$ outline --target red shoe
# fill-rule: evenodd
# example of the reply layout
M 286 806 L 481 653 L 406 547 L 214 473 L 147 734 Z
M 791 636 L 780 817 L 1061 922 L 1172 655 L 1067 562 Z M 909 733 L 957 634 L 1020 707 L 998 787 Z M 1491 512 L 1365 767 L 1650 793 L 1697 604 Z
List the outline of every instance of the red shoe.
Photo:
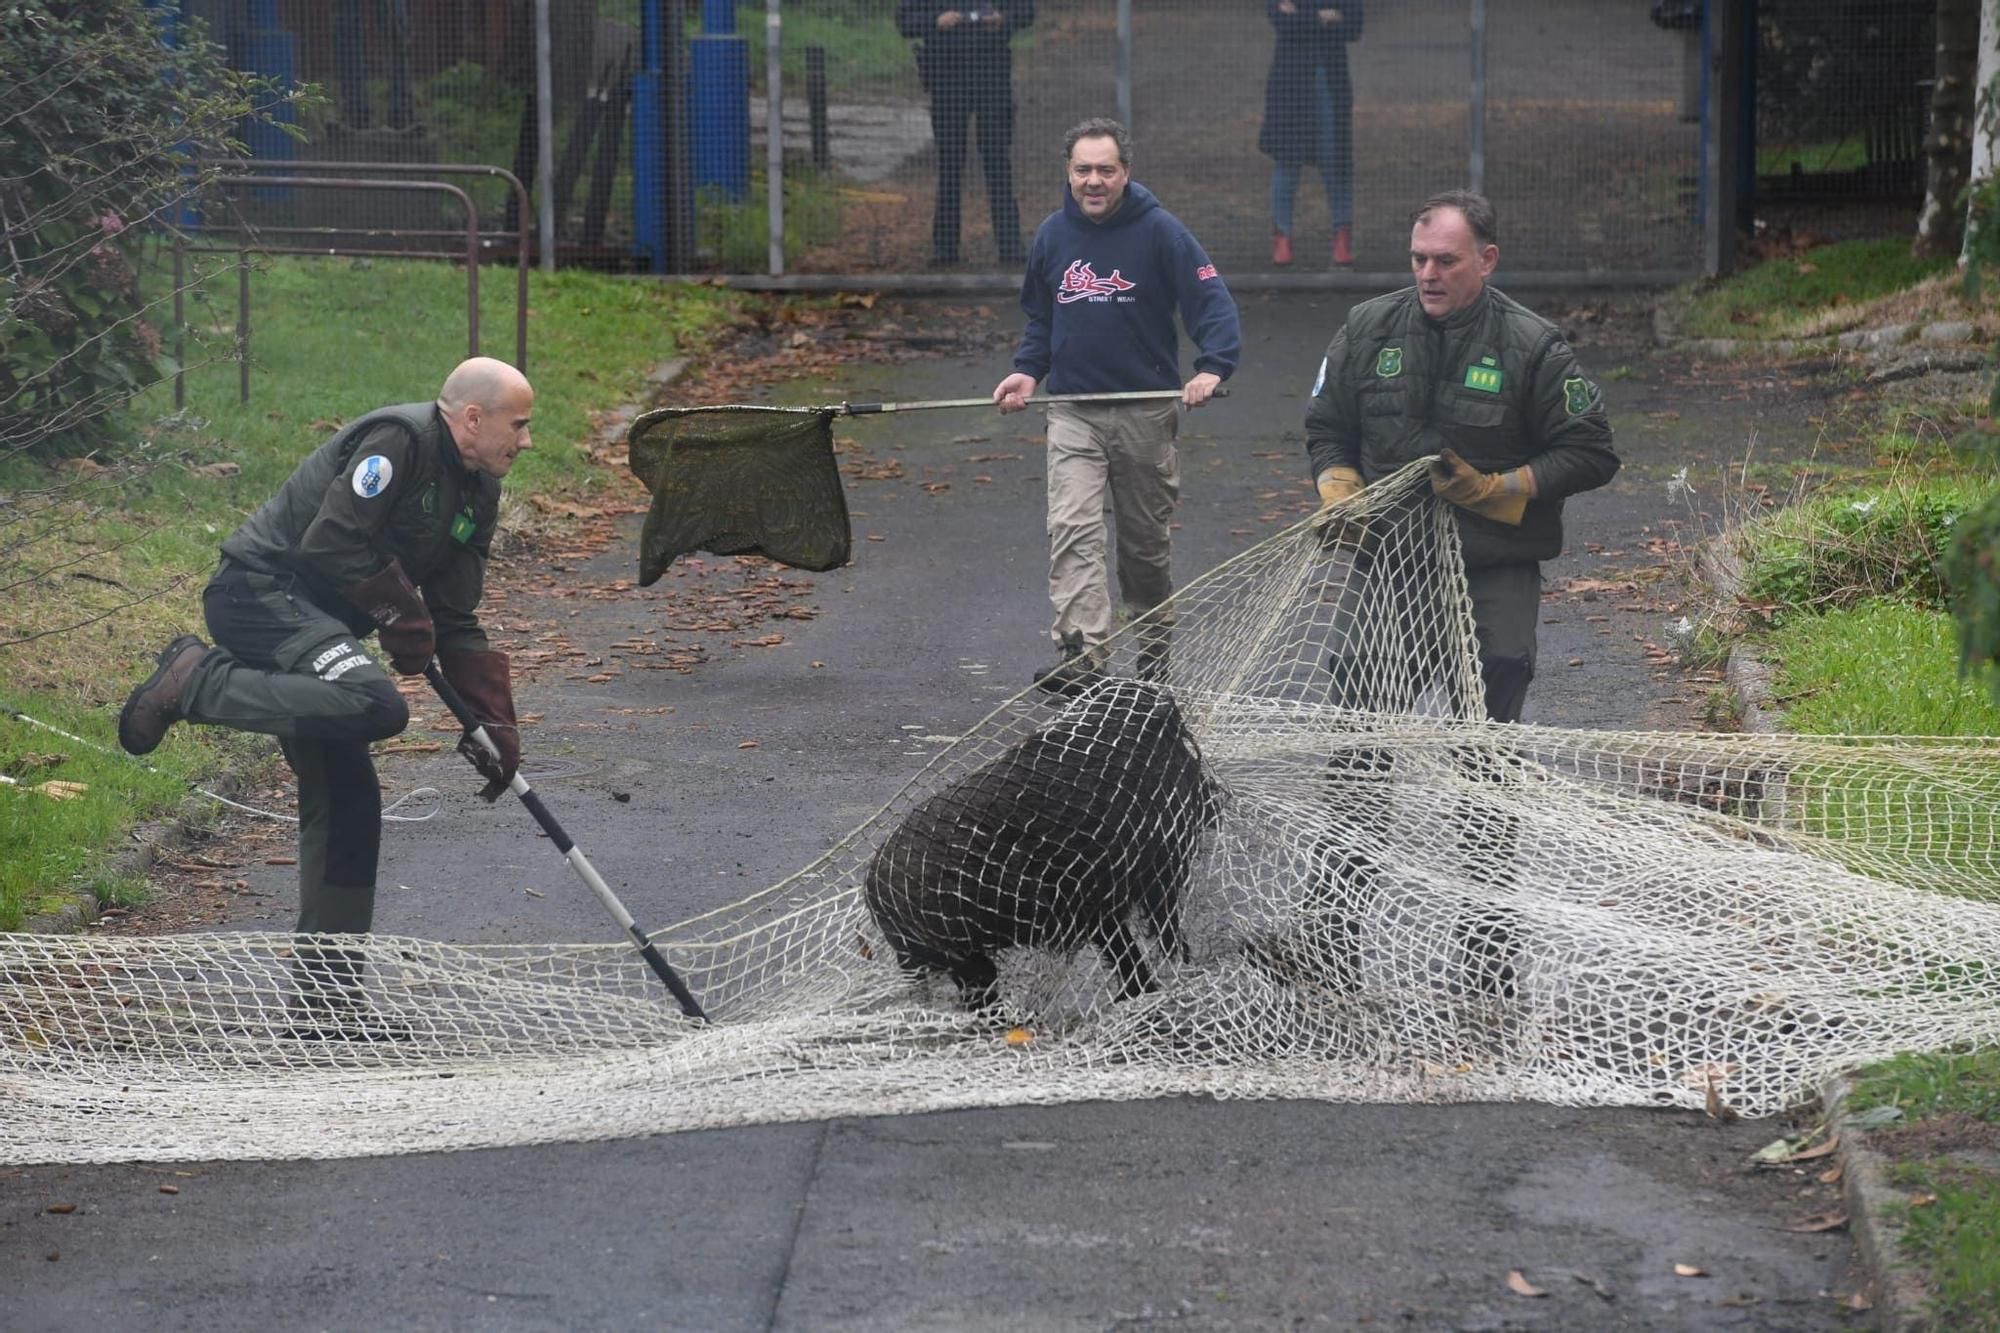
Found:
M 1351 246 L 1350 228 L 1344 226 L 1336 229 L 1333 240 L 1332 251 L 1332 262 L 1337 267 L 1352 267 L 1354 262 Z
M 1291 241 L 1286 233 L 1273 231 L 1272 263 L 1277 266 L 1288 266 L 1293 263 L 1293 253 Z

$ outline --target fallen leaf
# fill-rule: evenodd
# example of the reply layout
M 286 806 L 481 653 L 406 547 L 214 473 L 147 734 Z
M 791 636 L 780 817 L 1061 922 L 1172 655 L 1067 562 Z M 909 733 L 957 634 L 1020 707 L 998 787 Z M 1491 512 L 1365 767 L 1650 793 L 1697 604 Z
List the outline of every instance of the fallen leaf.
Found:
M 753 740 L 740 743 L 737 747 L 740 750 L 744 750 L 760 748 L 760 742 Z
M 181 1192 L 179 1186 L 169 1183 L 163 1183 L 158 1186 L 158 1192 L 163 1194 L 176 1195 Z
M 1674 1275 L 1685 1278 L 1696 1278 L 1709 1276 L 1707 1270 L 1696 1265 L 1677 1263 L 1673 1267 Z
M 78 1206 L 74 1203 L 59 1203 L 50 1205 L 44 1210 L 51 1214 L 64 1215 L 74 1213 Z
M 1837 1163 L 1815 1177 L 1818 1183 L 1830 1185 L 1837 1183 L 1842 1179 L 1845 1165 Z
M 235 475 L 241 471 L 240 464 L 222 461 L 192 466 L 189 470 L 192 474 L 213 479 L 224 478 Z
M 1519 1270 L 1510 1270 L 1507 1275 L 1506 1284 L 1511 1291 L 1523 1297 L 1544 1297 L 1548 1294 L 1546 1290 L 1537 1287 L 1530 1283 Z
M 1845 1213 L 1832 1212 L 1810 1216 L 1795 1224 L 1781 1229 L 1788 1231 L 1802 1233 L 1817 1233 L 1840 1229 L 1847 1225 L 1849 1219 Z
M 1715 1072 L 1710 1070 L 1704 1090 L 1704 1101 L 1706 1112 L 1711 1118 L 1724 1122 L 1734 1121 L 1739 1118 L 1739 1114 L 1722 1100 Z
M 1856 1311 L 1867 1311 L 1872 1310 L 1872 1301 L 1865 1291 L 1857 1290 L 1848 1297 L 1844 1303 L 1850 1309 Z
M 1910 1195 L 1908 1202 L 1910 1207 L 1919 1208 L 1931 1206 L 1937 1202 L 1938 1197 L 1934 1192 L 1921 1191 Z
M 1033 1034 L 1029 1029 L 1016 1026 L 1007 1032 L 1005 1040 L 1009 1046 L 1018 1048 L 1030 1044 L 1033 1039 Z

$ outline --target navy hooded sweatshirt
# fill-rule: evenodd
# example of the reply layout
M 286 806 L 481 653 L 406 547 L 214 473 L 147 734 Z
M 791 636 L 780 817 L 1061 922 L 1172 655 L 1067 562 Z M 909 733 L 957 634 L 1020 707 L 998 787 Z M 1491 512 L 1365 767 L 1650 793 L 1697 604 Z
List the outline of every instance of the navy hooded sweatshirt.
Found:
M 1174 314 L 1177 308 L 1198 350 L 1194 368 L 1227 379 L 1240 361 L 1241 337 L 1234 299 L 1195 237 L 1142 186 L 1129 182 L 1118 209 L 1104 222 L 1092 222 L 1066 191 L 1062 209 L 1042 221 L 1029 251 L 1021 299 L 1028 321 L 1013 362 L 1015 369 L 1036 378 L 1048 393 L 1116 392 L 1181 388 Z

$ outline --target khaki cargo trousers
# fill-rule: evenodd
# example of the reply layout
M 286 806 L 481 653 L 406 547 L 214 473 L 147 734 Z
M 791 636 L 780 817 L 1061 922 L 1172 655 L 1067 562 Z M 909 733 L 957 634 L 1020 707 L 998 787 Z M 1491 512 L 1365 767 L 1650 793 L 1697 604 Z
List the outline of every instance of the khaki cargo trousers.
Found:
M 1127 615 L 1136 616 L 1167 601 L 1173 590 L 1170 568 L 1170 521 L 1180 494 L 1180 471 L 1176 447 L 1180 410 L 1177 400 L 1109 404 L 1051 404 L 1047 410 L 1047 507 L 1050 550 L 1049 591 L 1055 614 L 1050 636 L 1059 644 L 1073 644 L 1097 655 L 1115 628 L 1107 556 L 1106 507 L 1115 530 L 1118 595 Z

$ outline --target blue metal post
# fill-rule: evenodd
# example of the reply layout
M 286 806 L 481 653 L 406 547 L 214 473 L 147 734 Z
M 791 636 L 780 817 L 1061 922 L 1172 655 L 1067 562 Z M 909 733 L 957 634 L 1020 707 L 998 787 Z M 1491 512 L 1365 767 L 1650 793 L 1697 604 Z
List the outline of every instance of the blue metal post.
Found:
M 145 0 L 146 7 L 154 12 L 162 45 L 169 50 L 178 50 L 181 43 L 181 28 L 186 0 Z M 191 197 L 184 196 L 172 210 L 176 224 L 184 228 L 193 228 L 200 225 L 200 215 L 193 205 Z M 185 160 L 188 156 L 188 144 L 183 143 L 176 145 Z M 190 174 L 191 168 L 183 167 L 183 175 Z
M 250 71 L 270 77 L 280 89 L 288 90 L 295 85 L 295 38 L 279 26 L 277 0 L 252 0 L 249 9 L 249 27 L 245 42 L 246 65 Z M 249 126 L 247 140 L 253 156 L 262 159 L 290 160 L 295 156 L 293 139 L 275 124 L 256 121 Z M 295 122 L 295 114 L 290 104 L 278 108 L 274 119 L 287 124 Z
M 736 33 L 734 0 L 702 0 L 702 33 L 690 41 L 690 138 L 695 188 L 714 187 L 734 203 L 746 199 L 749 183 L 749 155 L 748 60 L 746 39 Z
M 641 6 L 641 65 L 635 76 L 632 106 L 633 202 L 635 248 L 652 273 L 666 273 L 665 216 L 665 170 L 661 56 L 663 42 L 661 0 L 644 0 Z

